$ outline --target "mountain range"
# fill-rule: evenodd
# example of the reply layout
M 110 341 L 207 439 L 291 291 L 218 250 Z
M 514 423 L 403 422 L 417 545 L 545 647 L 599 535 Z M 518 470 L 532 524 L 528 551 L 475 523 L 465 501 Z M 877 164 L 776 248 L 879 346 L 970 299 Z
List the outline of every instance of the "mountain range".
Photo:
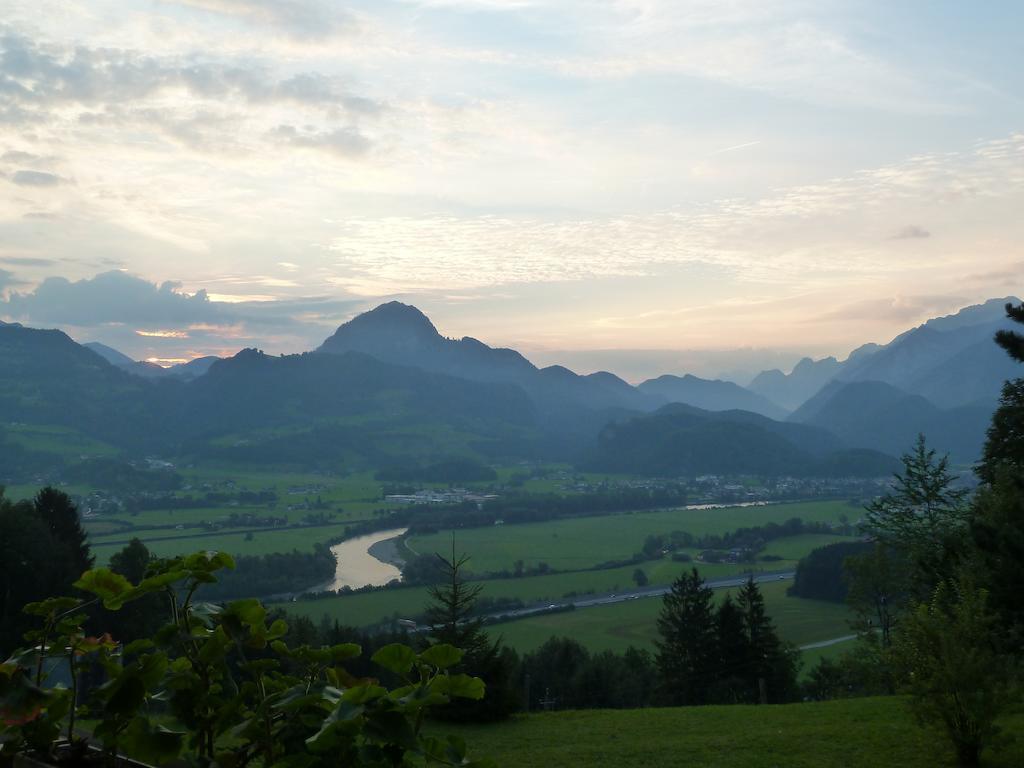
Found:
M 314 352 L 271 357 L 249 348 L 227 359 L 203 358 L 168 369 L 135 360 L 99 343 L 78 344 L 61 332 L 0 323 L 0 467 L 40 468 L 48 461 L 69 461 L 69 450 L 49 459 L 31 430 L 65 430 L 79 441 L 98 441 L 113 451 L 335 469 L 414 465 L 447 457 L 479 461 L 562 460 L 596 469 L 651 474 L 702 473 L 860 474 L 890 471 L 893 457 L 909 448 L 919 431 L 962 464 L 976 459 L 1002 382 L 1017 375 L 1014 365 L 991 340 L 996 329 L 1008 327 L 1002 308 L 1010 299 L 993 300 L 909 330 L 886 345 L 865 345 L 845 359 L 802 360 L 791 372 L 765 371 L 747 389 L 732 382 L 666 374 L 634 386 L 607 371 L 582 376 L 558 365 L 539 368 L 513 349 L 493 348 L 474 338 L 446 339 L 416 307 L 390 301 L 343 324 Z

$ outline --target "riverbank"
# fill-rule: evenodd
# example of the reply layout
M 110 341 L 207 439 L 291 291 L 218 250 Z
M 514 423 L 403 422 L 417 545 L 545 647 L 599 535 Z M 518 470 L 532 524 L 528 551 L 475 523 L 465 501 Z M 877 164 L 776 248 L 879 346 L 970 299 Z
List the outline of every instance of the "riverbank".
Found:
M 379 586 L 401 579 L 400 561 L 392 562 L 397 559 L 397 549 L 395 541 L 407 532 L 408 528 L 394 528 L 348 539 L 330 547 L 337 563 L 335 575 L 332 581 L 313 591 L 335 591 L 345 587 L 356 589 L 369 585 Z M 383 550 L 387 552 L 388 544 L 396 556 L 386 560 L 378 554 Z
M 367 550 L 370 555 L 380 561 L 388 564 L 400 570 L 405 566 L 406 560 L 401 553 L 404 548 L 402 545 L 402 535 L 373 543 Z

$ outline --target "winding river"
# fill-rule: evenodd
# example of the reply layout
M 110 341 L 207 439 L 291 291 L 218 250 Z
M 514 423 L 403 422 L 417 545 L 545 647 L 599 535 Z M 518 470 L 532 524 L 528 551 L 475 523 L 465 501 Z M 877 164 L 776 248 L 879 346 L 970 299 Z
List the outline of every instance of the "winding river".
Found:
M 370 548 L 379 543 L 402 536 L 408 528 L 395 528 L 349 539 L 331 547 L 336 559 L 335 579 L 319 588 L 323 590 L 336 590 L 348 585 L 353 589 L 368 585 L 382 585 L 401 577 L 401 572 L 396 565 L 379 559 L 370 553 Z

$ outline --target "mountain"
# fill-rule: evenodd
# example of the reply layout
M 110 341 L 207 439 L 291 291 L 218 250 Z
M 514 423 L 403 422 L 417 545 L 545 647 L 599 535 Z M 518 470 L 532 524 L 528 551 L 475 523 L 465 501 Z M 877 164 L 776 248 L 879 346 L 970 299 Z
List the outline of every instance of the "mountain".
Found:
M 688 374 L 682 377 L 671 375 L 665 375 L 642 382 L 637 387 L 640 391 L 665 402 L 686 404 L 708 411 L 745 410 L 776 419 L 783 419 L 788 412 L 759 394 L 744 388 L 732 382 L 704 379 Z
M 867 344 L 855 349 L 843 363 L 831 357 L 816 361 L 805 358 L 787 375 L 778 370 L 764 371 L 753 380 L 749 389 L 786 408 L 796 410 L 831 381 L 860 382 L 883 382 L 908 394 L 920 395 L 942 408 L 955 408 L 965 406 L 994 406 L 1004 381 L 1019 375 L 1017 367 L 993 342 L 995 331 L 1013 326 L 1005 315 L 1005 305 L 1021 301 L 1011 296 L 963 308 L 954 314 L 932 319 L 899 335 L 886 345 Z
M 992 341 L 996 331 L 1014 326 L 1005 316 L 1005 304 L 1021 302 L 1016 297 L 1007 297 L 964 308 L 955 314 L 933 319 L 900 335 L 868 357 L 849 360 L 835 378 L 847 382 L 877 381 L 886 383 L 907 393 L 920 395 L 945 408 L 986 404 L 993 408 L 1003 382 L 1020 374 L 1018 368 Z
M 390 365 L 360 353 L 270 356 L 249 348 L 233 357 L 215 362 L 206 374 L 181 387 L 172 409 L 175 436 L 183 441 L 185 451 L 207 457 L 244 462 L 361 469 L 403 464 L 413 467 L 426 460 L 483 455 L 494 459 L 544 454 L 537 410 L 520 388 L 508 384 L 475 382 L 406 366 Z
M 842 369 L 842 364 L 834 357 L 828 357 L 816 361 L 806 357 L 799 361 L 788 375 L 777 369 L 762 372 L 751 382 L 748 389 L 790 411 L 797 408 L 817 392 Z
M 740 474 L 812 476 L 817 475 L 876 476 L 889 474 L 898 462 L 875 451 L 848 451 L 835 436 L 817 427 L 775 421 L 753 413 L 741 411 L 712 412 L 684 405 L 670 404 L 653 413 L 610 424 L 601 432 L 596 449 L 585 465 L 591 471 L 622 472 L 653 476 L 673 476 L 703 474 Z
M 160 396 L 166 388 L 154 389 L 141 379 L 113 366 L 95 352 L 76 343 L 62 331 L 34 329 L 5 324 L 0 330 L 0 422 L 56 426 L 77 431 L 94 439 L 122 444 L 144 444 L 154 436 L 152 427 L 161 410 Z
M 109 346 L 98 342 L 87 342 L 81 345 L 91 350 L 105 359 L 111 364 L 130 373 L 147 378 L 159 378 L 167 376 L 177 377 L 183 379 L 191 379 L 206 373 L 210 366 L 220 358 L 213 356 L 200 357 L 187 362 L 166 367 L 147 361 L 135 361 L 128 356 Z
M 520 386 L 544 412 L 561 415 L 568 409 L 626 409 L 649 410 L 661 404 L 609 373 L 581 376 L 559 365 L 539 369 L 513 349 L 493 348 L 474 338 L 451 339 L 441 336 L 428 318 L 417 308 L 397 302 L 389 302 L 362 314 L 342 325 L 316 352 L 333 354 L 359 352 L 385 362 L 414 367 L 474 381 L 511 383 Z
M 895 456 L 910 450 L 918 434 L 924 434 L 930 446 L 942 453 L 949 453 L 956 462 L 970 463 L 978 459 L 992 411 L 990 405 L 974 405 L 943 409 L 921 396 L 904 392 L 886 383 L 877 381 L 855 382 L 832 381 L 789 417 L 791 422 L 822 428 L 836 435 L 851 447 L 875 449 Z

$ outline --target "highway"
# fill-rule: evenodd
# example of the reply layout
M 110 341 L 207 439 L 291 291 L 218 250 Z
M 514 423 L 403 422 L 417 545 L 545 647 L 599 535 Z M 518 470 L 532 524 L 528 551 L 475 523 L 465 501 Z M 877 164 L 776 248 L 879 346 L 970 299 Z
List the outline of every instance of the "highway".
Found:
M 671 588 L 668 584 L 650 587 L 638 588 L 628 591 L 585 597 L 553 603 L 535 605 L 519 609 L 497 611 L 482 617 L 486 620 L 498 622 L 554 611 L 572 608 L 579 609 L 624 602 L 630 600 L 653 597 L 660 597 L 669 592 Z M 709 580 L 704 583 L 712 589 L 731 588 L 740 586 L 747 581 L 748 576 L 742 575 Z M 763 573 L 754 576 L 755 583 L 764 583 L 792 579 L 795 574 L 794 570 L 777 572 Z

